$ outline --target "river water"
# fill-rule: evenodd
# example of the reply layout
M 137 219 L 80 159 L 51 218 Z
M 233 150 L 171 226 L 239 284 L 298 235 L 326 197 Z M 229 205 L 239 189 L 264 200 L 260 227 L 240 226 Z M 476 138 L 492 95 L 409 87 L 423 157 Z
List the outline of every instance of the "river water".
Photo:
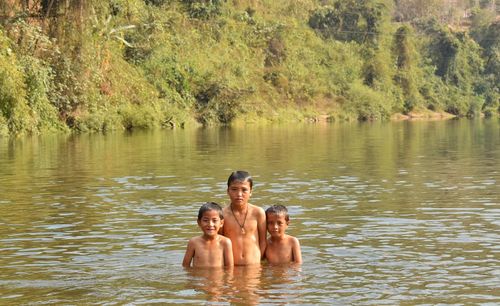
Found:
M 57 135 L 12 139 L 0 138 L 0 305 L 56 305 L 227 304 L 430 305 L 473 304 L 492 305 L 500 303 L 500 165 L 500 122 L 496 120 L 456 120 L 429 122 L 314 124 L 144 131 L 98 135 Z M 201 234 L 196 224 L 197 210 L 202 202 L 211 200 L 227 205 L 226 180 L 232 170 L 248 170 L 253 176 L 255 185 L 251 202 L 264 208 L 272 204 L 284 204 L 290 209 L 291 221 L 288 233 L 300 239 L 304 262 L 302 266 L 278 266 L 236 267 L 233 272 L 216 269 L 182 269 L 181 263 L 188 238 Z

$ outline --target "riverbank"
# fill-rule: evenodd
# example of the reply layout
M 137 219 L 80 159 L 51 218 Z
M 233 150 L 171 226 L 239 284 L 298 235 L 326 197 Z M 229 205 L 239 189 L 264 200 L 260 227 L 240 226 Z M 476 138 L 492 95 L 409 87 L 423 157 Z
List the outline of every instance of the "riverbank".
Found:
M 411 112 L 407 114 L 397 113 L 392 115 L 386 120 L 360 120 L 354 116 L 350 116 L 342 113 L 328 114 L 324 113 L 316 114 L 309 112 L 301 112 L 298 110 L 285 109 L 283 110 L 277 110 L 271 115 L 266 116 L 253 113 L 242 114 L 227 124 L 216 123 L 206 124 L 202 124 L 192 115 L 183 115 L 183 122 L 178 122 L 171 119 L 159 124 L 151 123 L 138 126 L 130 125 L 131 126 L 122 125 L 120 120 L 116 118 L 112 119 L 108 119 L 108 123 L 114 122 L 114 125 L 110 124 L 104 126 L 98 129 L 82 129 L 78 127 L 87 125 L 81 121 L 78 126 L 67 127 L 61 122 L 60 128 L 37 132 L 36 134 L 81 133 L 105 133 L 114 131 L 137 130 L 151 130 L 160 128 L 167 129 L 185 129 L 197 128 L 205 126 L 240 126 L 253 125 L 268 126 L 284 124 L 310 123 L 315 124 L 343 123 L 368 121 L 434 121 L 456 119 L 462 119 L 467 120 L 470 118 L 457 116 L 443 111 L 439 112 L 424 110 L 417 112 Z M 6 125 L 0 125 L 0 137 L 19 136 L 28 135 L 30 134 L 14 134 L 10 133 Z M 141 120 L 147 120 L 151 118 L 144 118 L 130 119 L 127 120 L 137 122 Z M 481 113 L 478 117 L 483 118 L 488 117 Z M 140 113 L 134 115 L 139 117 Z
M 450 113 L 444 112 L 436 112 L 428 110 L 429 111 L 415 112 L 410 112 L 407 114 L 403 114 L 399 113 L 391 115 L 391 120 L 395 121 L 414 120 L 426 120 L 430 121 L 437 120 L 446 120 L 450 119 L 457 118 L 457 116 Z

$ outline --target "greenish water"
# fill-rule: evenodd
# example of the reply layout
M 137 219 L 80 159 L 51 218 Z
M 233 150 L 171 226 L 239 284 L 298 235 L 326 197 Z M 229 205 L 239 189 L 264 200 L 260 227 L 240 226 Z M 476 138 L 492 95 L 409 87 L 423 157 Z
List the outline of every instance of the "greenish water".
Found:
M 216 304 L 298 304 L 369 305 L 496 304 L 500 302 L 498 290 L 500 283 L 500 166 L 500 125 L 498 120 L 453 120 L 434 122 L 421 122 L 330 124 L 183 130 L 166 130 L 125 134 L 35 137 L 18 139 L 0 138 L 0 305 L 39 304 L 111 305 L 170 304 L 198 304 L 212 301 Z M 199 234 L 195 219 L 200 203 L 208 200 L 226 203 L 225 182 L 230 171 L 244 168 L 253 174 L 255 182 L 252 203 L 264 207 L 277 203 L 288 205 L 291 215 L 289 232 L 301 240 L 304 263 L 301 267 L 237 267 L 232 274 L 222 270 L 184 270 L 181 263 L 188 238 Z

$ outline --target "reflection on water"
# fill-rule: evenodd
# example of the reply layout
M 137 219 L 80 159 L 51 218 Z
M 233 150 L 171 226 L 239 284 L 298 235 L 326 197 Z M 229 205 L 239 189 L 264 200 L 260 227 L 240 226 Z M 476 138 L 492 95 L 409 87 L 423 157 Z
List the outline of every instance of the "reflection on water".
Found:
M 53 136 L 0 140 L 0 305 L 36 304 L 200 304 L 359 304 L 363 305 L 468 304 L 498 304 L 500 225 L 499 189 L 500 125 L 496 120 L 469 121 L 459 120 L 442 122 L 408 122 L 384 124 L 307 125 L 139 132 L 128 134 Z M 183 269 L 181 263 L 188 238 L 200 234 L 195 219 L 200 203 L 207 201 L 226 202 L 225 183 L 228 174 L 234 169 L 247 169 L 254 175 L 255 185 L 252 202 L 264 208 L 273 204 L 287 204 L 291 215 L 290 234 L 300 238 L 304 260 L 303 266 L 276 266 L 236 267 L 232 269 Z
M 185 294 L 189 291 L 194 295 L 202 294 L 200 301 L 202 302 L 206 301 L 216 303 L 222 303 L 256 305 L 268 303 L 277 304 L 286 304 L 302 302 L 307 304 L 307 300 L 302 300 L 300 292 L 303 286 L 303 279 L 301 275 L 301 266 L 288 266 L 290 265 L 275 266 L 265 265 L 263 266 L 255 265 L 253 266 L 236 266 L 231 269 L 214 268 L 200 269 L 187 268 L 186 289 Z
M 201 301 L 240 303 L 257 305 L 260 301 L 259 293 L 261 288 L 261 279 L 262 269 L 260 265 L 246 267 L 238 266 L 231 269 L 220 269 L 216 268 L 200 269 L 196 269 L 190 268 L 186 269 L 188 273 L 188 277 L 186 287 L 206 295 Z

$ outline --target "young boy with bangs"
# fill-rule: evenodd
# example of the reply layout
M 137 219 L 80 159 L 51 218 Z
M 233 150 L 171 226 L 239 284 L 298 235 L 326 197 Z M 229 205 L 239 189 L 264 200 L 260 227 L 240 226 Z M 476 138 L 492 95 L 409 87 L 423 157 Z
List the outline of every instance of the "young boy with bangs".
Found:
M 300 244 L 298 239 L 292 236 L 285 234 L 285 232 L 289 224 L 289 217 L 287 208 L 282 205 L 273 205 L 266 210 L 266 227 L 271 237 L 267 241 L 267 246 L 265 252 L 265 257 L 268 263 L 273 264 L 277 264 L 294 263 L 301 264 L 302 260 Z
M 203 233 L 201 236 L 194 237 L 189 240 L 184 258 L 182 264 L 185 268 L 191 266 L 195 267 L 214 267 L 233 266 L 234 262 L 232 246 L 231 240 L 219 234 L 218 233 L 224 223 L 223 209 L 217 203 L 211 202 L 207 202 L 201 206 L 199 210 L 197 223 Z

